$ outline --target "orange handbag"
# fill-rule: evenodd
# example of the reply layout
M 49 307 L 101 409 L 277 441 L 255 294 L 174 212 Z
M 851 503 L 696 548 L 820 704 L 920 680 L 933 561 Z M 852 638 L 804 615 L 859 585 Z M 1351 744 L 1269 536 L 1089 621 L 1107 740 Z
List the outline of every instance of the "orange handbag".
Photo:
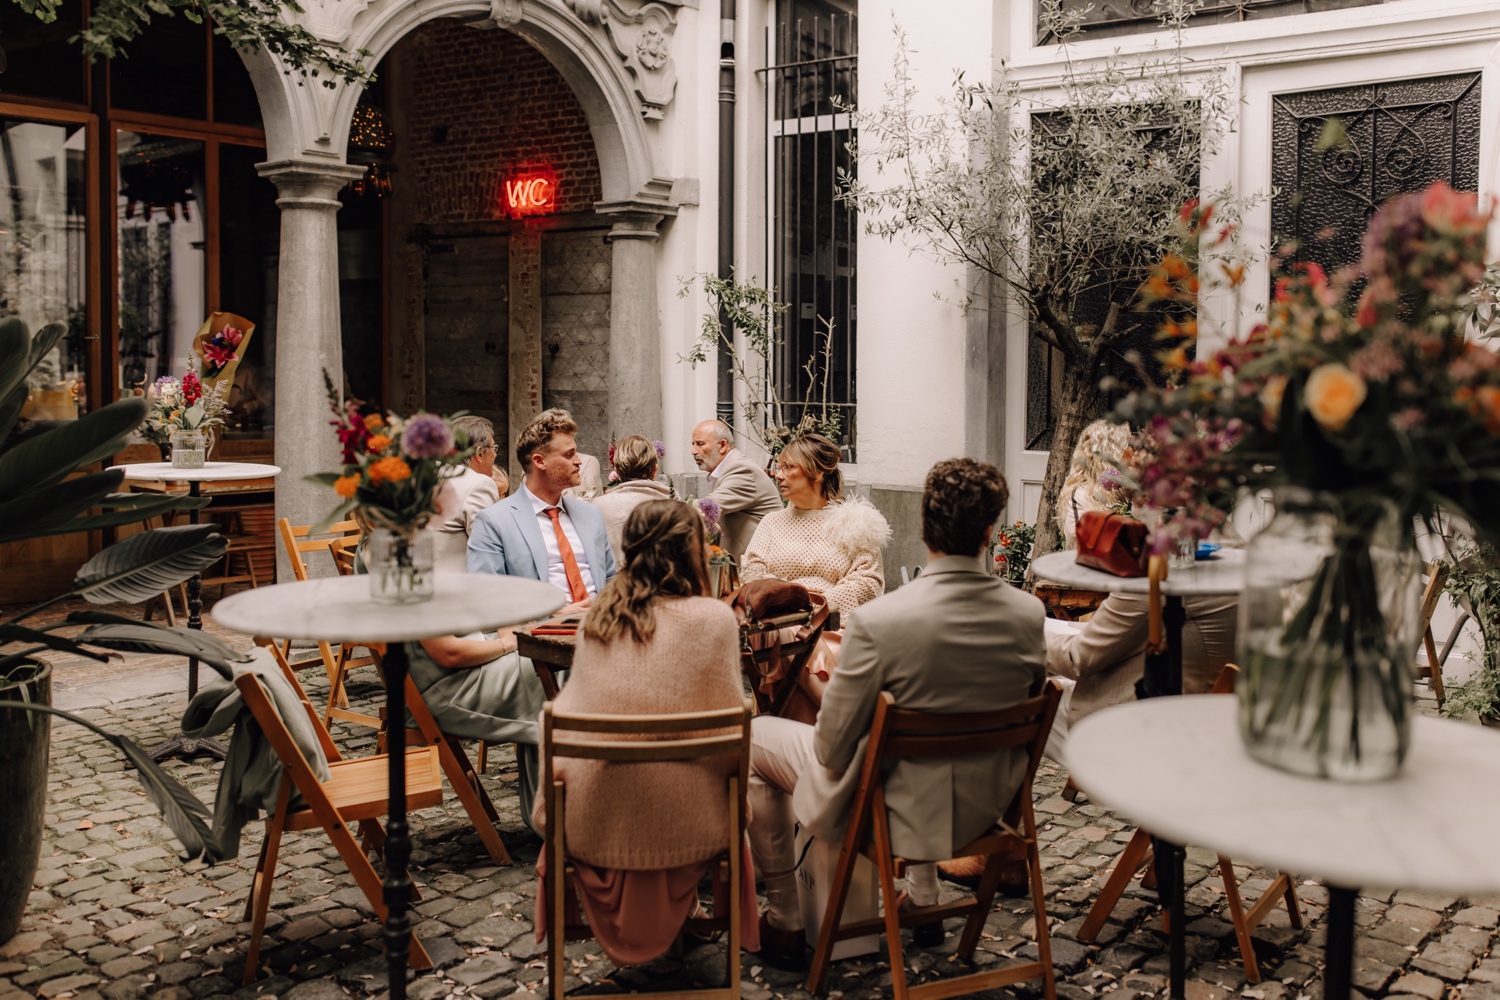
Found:
M 1140 577 L 1146 575 L 1150 551 L 1148 530 L 1145 524 L 1126 515 L 1101 511 L 1088 511 L 1078 517 L 1076 531 L 1078 564 L 1122 577 Z

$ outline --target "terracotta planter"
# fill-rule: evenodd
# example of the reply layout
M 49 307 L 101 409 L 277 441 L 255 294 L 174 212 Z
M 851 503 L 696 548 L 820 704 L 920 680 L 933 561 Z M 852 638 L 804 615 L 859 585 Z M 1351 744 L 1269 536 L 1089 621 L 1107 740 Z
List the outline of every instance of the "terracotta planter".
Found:
M 19 928 L 32 887 L 44 833 L 51 715 L 0 708 L 0 802 L 4 803 L 9 820 L 0 825 L 0 886 L 0 944 L 10 939 Z M 51 666 L 42 662 L 35 677 L 0 688 L 0 701 L 26 701 L 50 706 Z

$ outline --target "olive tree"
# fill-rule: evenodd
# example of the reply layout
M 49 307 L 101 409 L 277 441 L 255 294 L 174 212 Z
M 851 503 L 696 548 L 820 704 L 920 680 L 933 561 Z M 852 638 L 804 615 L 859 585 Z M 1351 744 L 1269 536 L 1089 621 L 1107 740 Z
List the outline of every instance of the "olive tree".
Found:
M 935 112 L 919 106 L 906 39 L 898 25 L 894 68 L 881 105 L 873 110 L 846 106 L 858 135 L 859 176 L 841 175 L 840 194 L 866 215 L 868 231 L 941 261 L 978 269 L 997 278 L 1027 318 L 1029 334 L 1057 353 L 1061 363 L 1061 383 L 1037 524 L 1056 524 L 1056 501 L 1081 430 L 1105 411 L 1104 381 L 1112 354 L 1119 356 L 1132 333 L 1156 330 L 1161 314 L 1141 311 L 1136 294 L 1168 249 L 1180 240 L 1179 210 L 1199 194 L 1200 165 L 1221 143 L 1230 109 L 1227 83 L 1212 65 L 1197 65 L 1183 52 L 1182 31 L 1202 0 L 1156 0 L 1169 46 L 1136 56 L 1115 55 L 1085 63 L 1073 55 L 1079 15 L 1063 11 L 1059 0 L 1043 0 L 1039 15 L 1047 35 L 1060 39 L 1064 67 L 1059 79 L 1043 89 L 1030 87 L 1003 64 L 992 82 L 972 83 L 960 72 Z M 1037 531 L 1037 555 L 1056 548 L 1056 531 Z

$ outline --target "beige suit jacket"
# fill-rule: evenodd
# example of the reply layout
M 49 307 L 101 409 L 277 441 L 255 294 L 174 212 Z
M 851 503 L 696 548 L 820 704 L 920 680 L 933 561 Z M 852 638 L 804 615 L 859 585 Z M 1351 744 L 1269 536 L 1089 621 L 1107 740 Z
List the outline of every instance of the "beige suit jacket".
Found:
M 428 522 L 427 529 L 434 532 L 434 568 L 440 572 L 467 572 L 467 542 L 475 518 L 481 512 L 500 500 L 498 487 L 493 478 L 465 466 L 459 474 L 445 479 L 439 493 L 438 504 L 440 512 Z
M 783 504 L 775 480 L 736 451 L 726 455 L 712 480 L 712 491 L 707 495 L 720 505 L 722 511 L 720 545 L 738 560 L 742 557 L 761 519 L 768 514 L 783 509 Z
M 933 561 L 918 579 L 849 613 L 838 663 L 826 689 L 815 729 L 816 763 L 800 777 L 792 799 L 798 821 L 815 836 L 833 842 L 842 838 L 862 764 L 875 706 L 881 692 L 890 691 L 899 707 L 937 713 L 997 710 L 1014 705 L 1039 692 L 1045 679 L 1044 610 L 1040 601 L 985 573 L 979 558 L 946 557 Z M 945 760 L 899 761 L 886 777 L 885 791 L 895 852 L 912 860 L 942 860 L 986 830 L 1009 805 L 1023 779 L 1027 761 L 1025 748 L 1009 748 L 995 753 Z
M 1070 635 L 1052 634 L 1047 635 L 1047 672 L 1076 680 L 1067 720 L 1070 726 L 1100 708 L 1135 700 L 1135 683 L 1143 676 L 1148 628 L 1148 599 L 1143 595 L 1111 594 L 1079 632 Z M 1183 693 L 1190 694 L 1207 693 L 1235 651 L 1238 605 L 1235 597 L 1184 597 L 1187 619 L 1183 629 Z

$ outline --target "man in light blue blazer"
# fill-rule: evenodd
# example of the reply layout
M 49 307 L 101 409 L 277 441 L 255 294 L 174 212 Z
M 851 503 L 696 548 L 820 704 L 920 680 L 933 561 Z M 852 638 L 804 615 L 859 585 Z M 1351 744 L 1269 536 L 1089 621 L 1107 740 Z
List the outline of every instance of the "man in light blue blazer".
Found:
M 470 534 L 467 559 L 468 572 L 504 574 L 552 582 L 569 595 L 569 604 L 559 613 L 569 613 L 586 607 L 601 586 L 616 574 L 617 569 L 601 512 L 585 500 L 563 496 L 564 491 L 580 483 L 581 460 L 574 437 L 578 427 L 566 410 L 550 409 L 542 412 L 517 438 L 516 455 L 525 474 L 524 483 L 515 493 L 477 515 Z

